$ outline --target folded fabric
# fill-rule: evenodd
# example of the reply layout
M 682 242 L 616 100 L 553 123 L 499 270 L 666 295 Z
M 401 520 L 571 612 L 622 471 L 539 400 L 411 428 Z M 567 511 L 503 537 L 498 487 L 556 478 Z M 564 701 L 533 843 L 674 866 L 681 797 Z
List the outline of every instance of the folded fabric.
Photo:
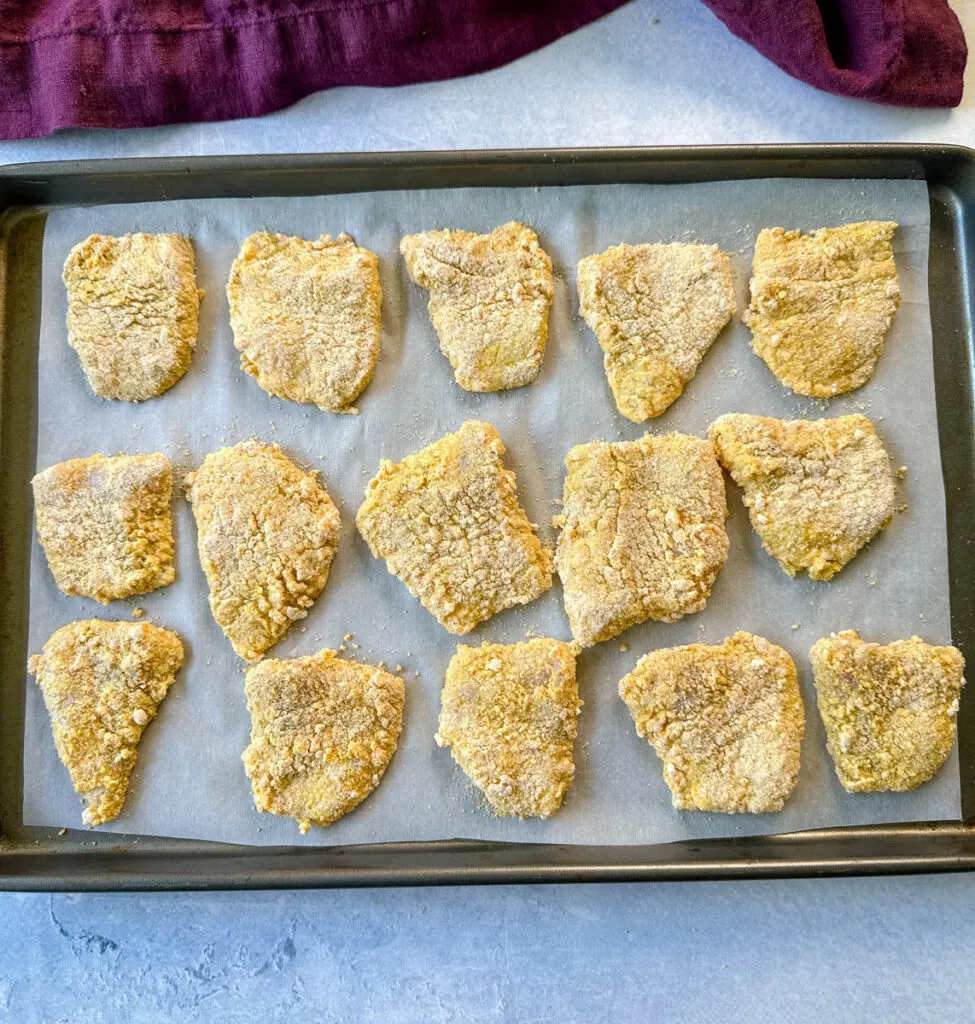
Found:
M 340 85 L 388 86 L 455 77 L 493 68 L 532 51 L 622 5 L 624 0 L 158 0 L 149 3 L 107 0 L 0 0 L 0 139 L 40 136 L 65 127 L 131 127 L 254 116 L 280 109 L 313 92 Z M 704 0 L 728 26 L 791 74 L 831 92 L 882 102 L 946 106 L 959 102 L 966 51 L 960 26 L 944 0 Z
M 962 28 L 946 0 L 703 0 L 731 30 L 788 73 L 820 89 L 843 96 L 884 103 L 917 107 L 953 107 L 961 101 L 967 48 Z

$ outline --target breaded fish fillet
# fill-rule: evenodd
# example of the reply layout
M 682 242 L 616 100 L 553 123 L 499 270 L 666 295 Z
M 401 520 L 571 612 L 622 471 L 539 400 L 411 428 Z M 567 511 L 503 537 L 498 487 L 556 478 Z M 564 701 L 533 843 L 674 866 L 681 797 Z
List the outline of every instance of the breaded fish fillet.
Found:
M 28 665 L 43 693 L 59 757 L 68 770 L 75 790 L 83 796 L 87 806 L 82 816 L 85 825 L 97 826 L 115 818 L 121 813 L 143 731 L 155 715 L 184 661 L 182 640 L 171 631 L 145 623 L 88 620 L 74 622 L 54 632 L 40 654 L 31 658 Z
M 476 648 L 460 644 L 446 671 L 436 743 L 450 747 L 455 761 L 484 795 L 498 816 L 547 818 L 558 810 L 574 775 L 573 747 L 577 732 L 577 718 L 582 707 L 576 681 L 576 646 L 558 641 L 541 638 L 511 645 L 485 643 Z
M 548 334 L 548 318 L 554 292 L 551 261 L 532 230 L 516 222 L 510 222 L 483 236 L 464 231 L 431 231 L 403 237 L 400 248 L 412 280 L 429 291 L 429 312 L 443 351 L 454 370 L 456 382 L 468 391 L 495 391 L 519 387 L 534 382 L 541 367 Z
M 894 517 L 895 484 L 889 458 L 870 420 L 858 414 L 831 419 L 790 421 L 744 414 L 727 414 L 715 421 L 708 430 L 722 463 L 742 490 L 752 525 L 766 549 L 791 577 L 806 569 L 814 580 L 830 580 Z
M 868 221 L 821 229 L 808 234 L 776 228 L 762 230 L 756 239 L 750 305 L 743 318 L 753 332 L 752 347 L 784 385 L 802 395 L 827 398 L 862 386 L 873 373 L 901 296 L 891 243 L 897 224 L 890 222 Z
M 303 834 L 313 825 L 328 826 L 360 804 L 379 784 L 395 752 L 402 725 L 405 691 L 403 680 L 374 666 L 345 661 L 325 648 L 314 655 L 286 660 L 267 660 L 245 672 L 245 688 L 252 725 L 250 743 L 242 755 L 257 810 L 295 818 Z
M 241 353 L 241 366 L 269 394 L 334 412 L 356 412 L 352 404 L 370 381 L 380 353 L 380 314 L 382 297 L 377 256 L 356 244 L 347 233 L 335 239 L 325 234 L 315 241 L 262 231 L 247 238 L 233 264 L 227 288 L 235 345 Z
M 760 813 L 780 810 L 793 790 L 800 767 L 800 747 L 804 729 L 804 711 L 794 664 L 787 651 L 759 636 L 740 631 L 717 646 L 694 645 L 656 650 L 641 659 L 632 673 L 620 680 L 619 693 L 631 712 L 638 734 L 652 745 L 663 764 L 663 778 L 671 790 L 674 808 L 737 813 Z
M 174 548 L 171 513 L 172 465 L 165 455 L 156 453 L 148 455 L 106 457 L 100 454 L 59 463 L 38 474 L 32 481 L 38 536 L 57 586 L 68 595 L 93 598 L 101 602 L 142 594 L 171 583 L 175 579 Z
M 185 484 L 197 524 L 199 557 L 209 585 L 209 602 L 215 620 L 226 633 L 237 655 L 253 663 L 284 636 L 294 621 L 303 618 L 324 588 L 339 536 L 339 512 L 313 473 L 304 473 L 275 446 L 249 441 L 208 454 L 200 468 L 186 477 Z
M 911 790 L 932 778 L 948 757 L 955 739 L 960 690 L 963 685 L 964 658 L 954 647 L 929 645 L 916 636 L 883 646 L 862 640 L 856 632 L 847 630 L 819 640 L 810 651 L 820 714 L 827 733 L 827 743 L 840 783 L 850 792 L 898 791 Z
M 194 253 L 190 241 L 181 235 L 136 233 L 119 237 L 94 235 L 72 248 L 62 271 L 68 299 L 68 343 L 75 349 L 92 390 L 103 398 L 138 402 L 157 396 L 173 386 L 187 372 L 197 340 L 199 304 L 203 294 L 196 286 Z
M 637 423 L 661 414 L 679 397 L 688 381 L 693 377 L 705 353 L 734 314 L 736 305 L 729 258 L 714 246 L 699 244 L 620 244 L 579 262 L 577 275 L 581 314 L 595 333 L 604 354 L 605 370 L 620 414 Z
M 550 552 L 543 547 L 518 500 L 514 474 L 504 468 L 502 459 L 505 449 L 497 430 L 489 424 L 470 420 L 457 431 L 397 463 L 384 460 L 368 485 L 355 522 L 374 557 L 385 559 L 388 570 L 396 575 L 449 632 L 461 635 L 505 608 L 532 601 L 551 587 L 552 561 Z
M 723 478 L 711 443 L 705 440 L 677 432 L 664 435 L 647 435 L 641 440 L 611 443 L 597 442 L 576 446 L 567 455 L 562 514 L 553 521 L 561 529 L 554 560 L 563 584 L 564 603 L 574 638 L 584 647 L 605 640 L 646 619 L 673 621 L 703 608 L 716 577 L 726 559 L 729 545 L 724 526 L 727 510 Z

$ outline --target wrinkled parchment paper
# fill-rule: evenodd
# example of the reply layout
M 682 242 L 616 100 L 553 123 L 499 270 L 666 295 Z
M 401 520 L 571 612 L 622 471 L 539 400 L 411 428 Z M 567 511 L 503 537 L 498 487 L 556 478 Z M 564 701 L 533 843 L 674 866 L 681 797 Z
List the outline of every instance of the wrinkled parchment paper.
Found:
M 108 830 L 255 844 L 343 844 L 454 838 L 594 844 L 644 844 L 688 838 L 770 833 L 831 826 L 959 817 L 959 784 L 955 755 L 933 782 L 908 795 L 848 795 L 833 774 L 815 704 L 807 651 L 818 637 L 848 627 L 881 642 L 918 633 L 933 643 L 950 641 L 944 501 L 937 433 L 927 289 L 928 201 L 924 182 L 768 180 L 681 185 L 453 190 L 109 206 L 53 212 L 44 239 L 37 467 L 88 454 L 163 451 L 174 459 L 178 478 L 215 448 L 253 436 L 279 445 L 301 465 L 317 469 L 342 515 L 341 540 L 326 590 L 308 616 L 270 654 L 285 658 L 339 645 L 353 633 L 348 656 L 402 668 L 407 684 L 405 725 L 398 752 L 378 791 L 346 819 L 300 838 L 294 821 L 256 813 L 240 758 L 249 736 L 242 665 L 210 615 L 190 507 L 179 490 L 174 499 L 179 579 L 167 589 L 107 607 L 59 594 L 35 540 L 31 571 L 30 652 L 37 652 L 54 629 L 81 617 L 129 618 L 137 605 L 150 621 L 178 631 L 187 646 L 187 662 L 143 740 L 124 812 Z M 895 465 L 909 467 L 900 495 L 907 509 L 831 583 L 788 578 L 752 534 L 737 488 L 728 482 L 730 554 L 705 611 L 670 625 L 648 622 L 583 653 L 578 664 L 583 710 L 576 750 L 577 775 L 561 811 L 549 821 L 495 820 L 446 751 L 433 744 L 443 674 L 457 642 L 385 570 L 354 531 L 354 514 L 382 456 L 398 460 L 474 417 L 494 423 L 504 439 L 523 503 L 549 543 L 569 447 L 587 440 L 637 438 L 646 430 L 615 413 L 596 340 L 576 312 L 575 269 L 578 259 L 622 241 L 707 241 L 731 253 L 740 309 L 745 305 L 754 236 L 765 225 L 808 229 L 868 218 L 897 220 L 895 250 L 904 298 L 876 373 L 867 387 L 824 404 L 786 392 L 748 346 L 749 333 L 738 317 L 716 342 L 682 397 L 649 428 L 704 434 L 715 416 L 733 411 L 811 418 L 862 411 L 873 419 Z M 716 643 L 739 628 L 760 634 L 789 649 L 799 669 L 807 720 L 799 783 L 782 813 L 730 816 L 673 810 L 656 755 L 635 732 L 616 683 L 648 649 L 700 641 Z M 261 228 L 309 237 L 346 230 L 380 257 L 384 298 L 382 358 L 356 416 L 339 416 L 269 397 L 238 368 L 224 289 L 231 262 L 246 235 Z M 204 288 L 198 348 L 187 376 L 165 395 L 140 405 L 100 401 L 89 390 L 65 334 L 66 298 L 59 274 L 70 247 L 89 234 L 138 231 L 182 231 L 195 242 L 199 286 Z M 544 366 L 537 384 L 508 393 L 470 394 L 456 386 L 426 313 L 426 293 L 410 284 L 397 248 L 401 235 L 438 226 L 486 231 L 513 217 L 534 226 L 555 263 L 556 289 Z M 25 822 L 77 828 L 82 808 L 56 755 L 39 689 L 27 678 Z M 570 639 L 558 582 L 538 602 L 497 615 L 461 642 L 518 641 L 528 632 Z

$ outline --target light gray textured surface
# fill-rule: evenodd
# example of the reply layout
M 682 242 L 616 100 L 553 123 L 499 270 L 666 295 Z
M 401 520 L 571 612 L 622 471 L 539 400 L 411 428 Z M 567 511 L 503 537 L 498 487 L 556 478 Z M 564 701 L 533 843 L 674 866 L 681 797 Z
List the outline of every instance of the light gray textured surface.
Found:
M 922 878 L 672 885 L 135 896 L 0 896 L 0 1019 L 18 1024 L 256 1021 L 502 1021 L 600 1024 L 604 1021 L 853 1021 L 968 1022 L 975 1019 L 970 959 L 975 936 L 975 875 Z M 827 97 L 791 80 L 731 36 L 702 6 L 690 0 L 644 0 L 518 64 L 475 79 L 390 91 L 340 90 L 260 121 L 118 133 L 67 133 L 38 142 L 0 144 L 0 163 L 93 156 L 496 146 L 891 140 L 975 143 L 975 67 L 969 67 L 966 103 L 954 112 L 891 110 Z M 970 40 L 975 40 L 975 0 L 953 0 Z
M 0 982 L 0 1019 L 25 1024 L 154 1024 L 161 1021 L 266 1024 L 509 1022 L 520 1024 L 631 1024 L 674 1021 L 683 1024 L 821 1024 L 825 1021 L 952 1024 L 975 1020 L 969 961 L 975 937 L 970 877 L 596 886 L 137 896 L 6 896 L 4 978 Z

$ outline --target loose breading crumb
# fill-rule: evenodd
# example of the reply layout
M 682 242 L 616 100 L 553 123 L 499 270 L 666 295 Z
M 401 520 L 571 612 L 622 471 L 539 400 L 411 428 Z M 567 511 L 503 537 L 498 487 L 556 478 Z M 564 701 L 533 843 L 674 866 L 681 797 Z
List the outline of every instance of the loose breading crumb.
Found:
M 831 419 L 790 421 L 744 414 L 724 414 L 708 430 L 722 463 L 744 492 L 743 497 L 752 525 L 765 548 L 791 577 L 806 569 L 813 580 L 830 580 L 878 533 L 891 522 L 894 511 L 894 480 L 889 458 L 870 420 L 858 414 Z
M 737 813 L 762 813 L 780 810 L 795 786 L 800 766 L 800 747 L 804 729 L 804 711 L 793 660 L 784 649 L 750 633 L 738 632 L 718 646 L 691 645 L 654 651 L 642 658 L 632 673 L 620 680 L 619 693 L 629 709 L 639 735 L 648 740 L 663 763 L 663 777 L 671 791 L 674 808 Z
M 139 618 L 143 617 L 144 613 L 144 609 L 137 606 L 132 609 L 132 614 L 134 618 Z
M 614 637 L 630 626 L 648 619 L 670 622 L 703 609 L 715 579 L 727 557 L 729 543 L 724 527 L 727 511 L 723 478 L 711 442 L 677 432 L 664 435 L 647 435 L 641 440 L 611 443 L 597 442 L 576 446 L 567 455 L 562 514 L 552 521 L 561 529 L 554 558 L 563 586 L 564 603 L 574 638 L 584 647 Z
M 334 412 L 356 412 L 352 404 L 368 385 L 380 354 L 381 291 L 378 259 L 371 251 L 357 246 L 349 235 L 323 235 L 314 241 L 261 231 L 247 237 L 233 264 L 227 288 L 235 346 L 241 353 L 241 367 L 269 394 Z
M 82 822 L 93 827 L 115 819 L 121 812 L 137 756 L 137 747 L 147 724 L 154 718 L 184 660 L 182 640 L 171 631 L 145 623 L 82 620 L 60 628 L 48 639 L 41 654 L 29 658 L 28 671 L 37 677 L 51 721 L 53 737 L 61 761 L 68 770 L 75 789 L 87 804 Z
M 573 747 L 577 732 L 577 718 L 581 709 L 576 680 L 576 645 L 541 638 L 511 645 L 484 643 L 479 647 L 459 646 L 447 669 L 436 743 L 450 747 L 454 760 L 480 790 L 498 816 L 547 818 L 558 810 L 574 775 Z
M 38 536 L 57 586 L 67 595 L 87 597 L 103 602 L 145 593 L 173 582 L 175 575 L 171 506 L 173 465 L 163 453 L 145 455 L 109 457 L 99 454 L 55 464 L 34 477 L 32 483 Z
M 891 242 L 897 225 L 891 222 L 868 221 L 818 230 L 808 234 L 776 228 L 762 230 L 756 240 L 751 285 L 751 303 L 743 318 L 753 332 L 752 347 L 783 384 L 802 395 L 827 398 L 862 386 L 872 375 L 901 297 Z
M 204 293 L 196 288 L 194 252 L 190 240 L 180 235 L 136 233 L 119 237 L 93 235 L 72 248 L 62 270 L 68 301 L 67 327 L 69 344 L 78 354 L 86 378 L 94 393 L 104 398 L 138 402 L 157 396 L 173 386 L 187 371 L 197 339 L 199 303 Z
M 551 261 L 532 230 L 516 222 L 510 222 L 483 236 L 465 231 L 431 231 L 403 237 L 400 248 L 412 280 L 429 291 L 429 312 L 443 351 L 454 370 L 456 382 L 467 390 L 481 392 L 509 389 L 533 383 L 541 369 L 548 333 L 548 317 L 554 293 Z
M 286 634 L 293 622 L 304 617 L 325 586 L 339 536 L 339 512 L 313 473 L 304 473 L 275 446 L 249 441 L 208 454 L 200 468 L 185 477 L 187 498 L 191 502 L 197 526 L 199 557 L 209 585 L 211 611 L 239 656 L 250 663 L 256 661 Z
M 388 570 L 399 578 L 449 632 L 462 635 L 503 609 L 532 601 L 551 586 L 552 560 L 518 501 L 514 474 L 503 467 L 504 445 L 493 425 L 467 420 L 460 429 L 398 463 L 383 460 L 378 473 L 369 483 L 355 522 L 374 557 L 385 559 Z
M 963 685 L 964 657 L 951 646 L 931 646 L 916 636 L 883 646 L 862 640 L 856 631 L 847 630 L 816 641 L 810 652 L 817 694 L 817 705 L 826 730 L 828 748 L 841 784 L 850 792 L 902 791 L 914 789 L 933 777 L 948 757 L 955 739 L 960 692 Z
M 405 695 L 404 681 L 377 667 L 342 660 L 326 648 L 314 655 L 286 660 L 269 659 L 246 671 L 245 689 L 252 725 L 250 743 L 242 755 L 257 810 L 295 818 L 303 834 L 313 825 L 325 827 L 348 813 L 370 795 L 379 784 L 395 752 L 402 724 Z
M 679 397 L 688 381 L 693 377 L 705 353 L 734 314 L 736 305 L 729 258 L 713 245 L 681 244 L 618 245 L 579 261 L 577 277 L 581 313 L 594 332 L 604 353 L 605 369 L 619 412 L 636 423 L 661 414 Z

